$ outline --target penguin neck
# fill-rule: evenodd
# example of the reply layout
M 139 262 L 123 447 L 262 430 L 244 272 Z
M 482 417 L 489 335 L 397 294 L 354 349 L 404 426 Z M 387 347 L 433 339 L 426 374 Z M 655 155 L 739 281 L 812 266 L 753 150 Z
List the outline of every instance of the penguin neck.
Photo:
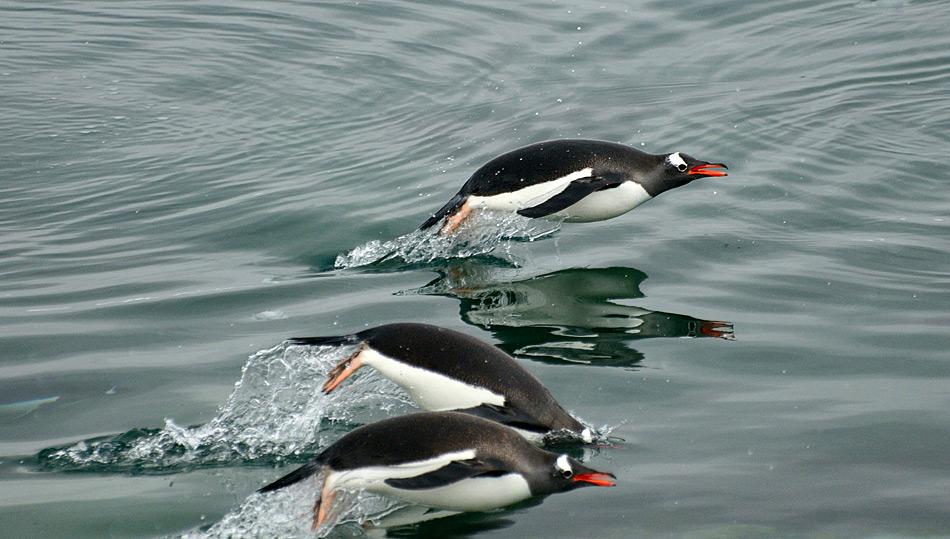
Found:
M 532 494 L 536 496 L 552 494 L 563 490 L 554 477 L 555 466 L 555 462 L 559 455 L 548 451 L 544 451 L 530 455 L 531 462 L 526 465 L 522 474 L 527 482 Z
M 665 185 L 665 184 L 662 172 L 656 168 L 653 168 L 645 174 L 636 177 L 636 181 L 646 192 L 651 198 L 655 197 L 670 189 L 672 187 Z

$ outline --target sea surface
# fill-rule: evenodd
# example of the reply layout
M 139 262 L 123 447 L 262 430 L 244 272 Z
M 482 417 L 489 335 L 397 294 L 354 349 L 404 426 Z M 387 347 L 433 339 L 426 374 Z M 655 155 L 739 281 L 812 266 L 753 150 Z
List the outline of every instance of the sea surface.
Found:
M 358 522 L 389 502 L 355 494 L 348 515 L 326 533 L 343 536 L 612 538 L 945 537 L 950 535 L 950 13 L 946 2 L 888 0 L 627 2 L 535 0 L 526 2 L 73 1 L 0 3 L 0 536 L 13 538 L 307 536 L 315 486 L 261 497 L 254 490 L 299 465 L 355 426 L 414 409 L 398 387 L 368 371 L 329 397 L 318 392 L 325 375 L 346 350 L 288 346 L 289 337 L 344 334 L 395 321 L 428 321 L 496 343 L 542 380 L 567 409 L 602 432 L 601 444 L 567 450 L 619 478 L 617 487 L 582 489 L 500 510 L 384 529 L 363 529 Z M 729 177 L 705 179 L 668 193 L 617 219 L 585 224 L 525 222 L 485 215 L 451 242 L 412 231 L 484 162 L 508 150 L 537 141 L 575 137 L 618 141 L 652 153 L 680 152 L 729 165 Z

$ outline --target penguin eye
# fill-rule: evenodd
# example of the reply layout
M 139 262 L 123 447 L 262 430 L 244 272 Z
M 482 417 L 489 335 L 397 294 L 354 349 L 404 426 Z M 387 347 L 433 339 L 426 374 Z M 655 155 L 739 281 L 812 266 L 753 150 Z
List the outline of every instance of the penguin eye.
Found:
M 554 475 L 556 476 L 559 472 L 562 477 L 568 479 L 573 476 L 573 471 L 570 465 L 570 463 L 566 454 L 561 454 L 557 459 L 555 463 L 555 470 Z
M 680 172 L 686 172 L 687 168 L 687 164 L 678 151 L 667 156 L 666 160 Z

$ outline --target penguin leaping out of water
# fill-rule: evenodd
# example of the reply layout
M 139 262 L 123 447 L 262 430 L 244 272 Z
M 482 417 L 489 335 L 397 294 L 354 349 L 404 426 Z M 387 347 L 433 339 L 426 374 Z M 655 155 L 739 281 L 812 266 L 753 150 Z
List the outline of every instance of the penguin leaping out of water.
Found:
M 594 432 L 565 411 L 542 383 L 504 352 L 484 341 L 460 332 L 432 325 L 417 323 L 394 323 L 368 329 L 355 334 L 338 336 L 292 338 L 288 343 L 299 345 L 358 345 L 354 353 L 342 359 L 332 371 L 323 387 L 325 393 L 330 393 L 363 366 L 370 366 L 406 390 L 419 407 L 432 411 L 458 410 L 504 424 L 515 429 L 527 438 L 535 439 L 553 431 L 567 431 L 591 444 Z
M 328 447 L 310 462 L 262 488 L 258 492 L 269 492 L 294 484 L 322 472 L 323 480 L 319 497 L 314 505 L 313 528 L 316 529 L 334 515 L 334 502 L 338 489 L 360 489 L 451 512 L 484 511 L 510 505 L 533 496 L 546 495 L 586 486 L 615 486 L 615 475 L 590 469 L 567 455 L 542 450 L 508 428 L 494 422 L 458 412 L 421 412 L 379 421 L 353 430 Z
M 564 139 L 533 144 L 498 156 L 476 170 L 456 195 L 422 224 L 420 230 L 429 228 L 442 222 L 441 233 L 448 234 L 456 230 L 473 210 L 484 209 L 517 213 L 528 218 L 542 218 L 572 222 L 587 222 L 605 220 L 621 215 L 666 191 L 685 185 L 698 178 L 726 176 L 726 164 L 701 161 L 681 152 L 652 155 L 622 144 L 594 140 Z

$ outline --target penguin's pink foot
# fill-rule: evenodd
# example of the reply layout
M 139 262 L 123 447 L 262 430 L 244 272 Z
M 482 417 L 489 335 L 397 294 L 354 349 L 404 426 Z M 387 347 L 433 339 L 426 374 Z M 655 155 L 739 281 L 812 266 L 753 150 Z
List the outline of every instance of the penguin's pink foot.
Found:
M 471 213 L 472 209 L 467 200 L 459 209 L 458 211 L 447 218 L 440 232 L 442 234 L 448 235 L 453 233 L 460 227 L 463 222 Z
M 337 491 L 328 489 L 329 483 L 325 479 L 320 498 L 315 502 L 314 509 L 314 517 L 312 525 L 312 530 L 316 530 L 321 526 L 329 519 L 337 493 Z
M 352 355 L 345 358 L 337 364 L 329 374 L 327 379 L 322 389 L 325 394 L 329 394 L 346 379 L 364 365 L 360 356 L 365 346 L 364 344 Z

